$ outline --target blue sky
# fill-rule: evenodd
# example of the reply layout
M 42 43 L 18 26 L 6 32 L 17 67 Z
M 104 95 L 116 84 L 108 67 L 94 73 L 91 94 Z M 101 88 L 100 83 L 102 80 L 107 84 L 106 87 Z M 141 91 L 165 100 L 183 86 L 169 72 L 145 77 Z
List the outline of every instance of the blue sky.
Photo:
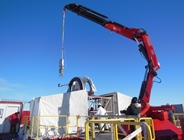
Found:
M 61 57 L 62 37 L 62 10 L 65 5 L 74 2 L 70 0 L 0 0 L 0 99 L 30 100 L 35 97 L 67 92 L 67 87 L 57 87 L 58 83 L 63 84 L 67 84 L 74 77 L 88 76 L 92 79 L 97 89 L 96 95 L 117 91 L 130 96 L 138 96 L 140 88 L 144 75 L 145 70 L 144 67 L 147 63 L 142 57 L 135 42 L 115 33 L 109 31 L 101 26 L 75 14 L 69 11 L 66 11 L 64 48 L 65 48 L 65 69 L 63 77 L 59 77 L 58 71 L 59 61 Z M 154 83 L 152 90 L 150 105 L 162 105 L 167 103 L 174 104 L 179 104 L 184 103 L 183 93 L 184 89 L 184 75 L 183 71 L 184 65 L 184 57 L 183 53 L 184 49 L 184 15 L 183 0 L 161 0 L 148 1 L 124 0 L 109 1 L 101 0 L 76 0 L 75 3 L 81 4 L 107 16 L 112 20 L 128 27 L 140 28 L 144 28 L 150 36 L 150 37 L 162 68 L 157 71 L 158 75 L 162 80 L 161 84 Z

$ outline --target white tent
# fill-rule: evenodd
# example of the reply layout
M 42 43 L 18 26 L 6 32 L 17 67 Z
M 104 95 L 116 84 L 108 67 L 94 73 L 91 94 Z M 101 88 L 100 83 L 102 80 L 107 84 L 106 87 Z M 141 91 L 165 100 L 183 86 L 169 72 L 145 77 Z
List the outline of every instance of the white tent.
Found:
M 59 133 L 61 135 L 66 133 L 64 128 L 57 129 L 53 129 L 52 127 L 59 126 L 66 126 L 67 121 L 65 117 L 57 117 L 60 115 L 65 116 L 78 116 L 76 115 L 84 116 L 88 116 L 88 93 L 84 90 L 79 90 L 81 91 L 77 91 L 68 93 L 64 93 L 47 96 L 41 96 L 43 97 L 36 98 L 30 101 L 30 115 L 33 116 L 38 116 L 39 120 L 34 120 L 34 125 L 37 126 L 42 127 L 38 133 L 36 128 L 34 131 L 34 135 L 35 134 L 39 133 L 40 136 L 47 135 L 52 135 L 53 132 L 52 131 Z M 69 117 L 69 126 L 76 126 L 76 119 L 75 117 L 71 117 L 70 119 Z M 80 120 L 78 124 L 79 127 L 84 127 L 85 122 L 85 118 L 80 118 Z M 67 133 L 72 133 L 77 131 L 76 127 L 69 127 L 69 132 Z M 53 134 L 53 135 L 57 135 L 55 134 Z
M 78 115 L 84 117 L 81 117 L 78 123 L 78 127 L 84 127 L 85 121 L 86 123 L 86 118 L 83 116 L 88 116 L 88 92 L 85 90 L 79 90 L 81 91 L 77 91 L 66 93 L 57 94 L 48 96 L 44 96 L 36 98 L 30 101 L 30 115 L 33 116 L 39 116 L 34 118 L 34 125 L 36 129 L 34 129 L 33 133 L 34 135 L 38 134 L 40 136 L 53 136 L 66 134 L 66 132 L 64 128 L 57 128 L 57 126 L 66 126 L 67 124 L 70 126 L 68 130 L 69 134 L 78 132 L 77 131 L 76 122 L 76 117 L 73 117 Z M 100 101 L 108 103 L 106 105 L 106 109 L 109 115 L 111 114 L 113 115 L 117 114 L 120 115 L 120 110 L 122 110 L 126 109 L 129 105 L 131 101 L 132 97 L 130 97 L 121 93 L 117 92 L 112 92 L 114 93 L 110 93 L 101 95 L 101 97 L 112 97 L 109 102 L 103 98 L 103 99 Z M 65 117 L 58 117 L 59 115 L 68 116 L 70 116 L 68 123 Z M 40 129 L 38 132 L 38 127 L 40 127 Z

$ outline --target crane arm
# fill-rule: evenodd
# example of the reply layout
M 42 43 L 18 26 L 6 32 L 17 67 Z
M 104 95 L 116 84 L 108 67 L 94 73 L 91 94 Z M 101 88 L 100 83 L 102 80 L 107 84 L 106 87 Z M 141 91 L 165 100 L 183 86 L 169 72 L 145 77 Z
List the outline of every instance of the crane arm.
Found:
M 65 8 L 77 14 L 94 22 L 101 25 L 106 28 L 110 30 L 120 34 L 124 36 L 133 40 L 133 35 L 136 33 L 134 32 L 138 32 L 138 29 L 134 28 L 129 28 L 125 26 L 118 23 L 112 21 L 108 19 L 108 17 L 99 13 L 88 8 L 81 5 L 80 5 L 73 3 L 74 4 L 69 4 L 65 6 Z
M 155 71 L 160 68 L 158 61 L 149 36 L 144 29 L 136 28 L 129 28 L 116 22 L 109 20 L 108 17 L 90 9 L 81 5 L 80 5 L 73 3 L 74 4 L 69 4 L 65 6 L 65 9 L 67 9 L 77 14 L 94 22 L 101 25 L 109 30 L 117 33 L 130 39 L 139 43 L 139 48 L 140 52 L 142 52 L 147 61 L 151 64 L 154 70 Z M 141 41 L 144 44 L 140 44 Z
M 90 9 L 81 5 L 80 5 L 73 3 L 71 4 L 69 4 L 64 7 L 64 10 L 67 9 L 73 12 L 98 24 L 101 25 L 107 29 L 121 35 L 126 37 L 138 43 L 139 50 L 144 56 L 148 63 L 146 67 L 146 71 L 145 73 L 144 80 L 143 80 L 139 95 L 139 99 L 143 106 L 143 110 L 141 114 L 144 115 L 148 110 L 149 103 L 151 92 L 153 82 L 153 78 L 157 75 L 156 71 L 160 68 L 159 62 L 158 61 L 152 44 L 149 36 L 144 29 L 140 28 L 129 28 L 116 22 L 109 20 L 107 16 L 104 15 Z

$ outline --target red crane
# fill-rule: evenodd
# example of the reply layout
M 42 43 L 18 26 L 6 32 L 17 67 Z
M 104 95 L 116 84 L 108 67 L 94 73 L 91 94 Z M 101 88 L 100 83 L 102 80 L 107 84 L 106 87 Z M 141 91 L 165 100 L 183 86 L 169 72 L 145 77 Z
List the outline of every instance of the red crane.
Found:
M 156 56 L 154 49 L 149 36 L 144 29 L 140 28 L 129 28 L 116 22 L 109 20 L 107 16 L 103 15 L 88 8 L 81 5 L 75 4 L 69 4 L 65 6 L 65 9 L 67 9 L 75 13 L 92 21 L 103 26 L 111 31 L 115 32 L 132 40 L 138 43 L 139 50 L 144 56 L 148 63 L 145 68 L 146 68 L 145 77 L 144 75 L 144 80 L 143 80 L 139 95 L 139 101 L 141 102 L 142 108 L 141 115 L 145 115 L 148 111 L 150 106 L 149 104 L 153 82 L 153 78 L 158 75 L 156 71 L 160 68 L 160 66 Z
M 151 92 L 153 84 L 153 78 L 157 76 L 157 72 L 156 72 L 160 67 L 160 65 L 158 61 L 152 44 L 149 36 L 144 29 L 140 28 L 129 28 L 116 22 L 109 20 L 107 16 L 104 15 L 90 9 L 84 6 L 78 4 L 72 3 L 73 4 L 69 4 L 64 7 L 64 13 L 66 9 L 67 9 L 73 12 L 102 26 L 109 30 L 126 37 L 138 43 L 138 50 L 142 53 L 147 62 L 147 64 L 145 67 L 145 74 L 140 90 L 139 97 L 139 101 L 141 104 L 141 116 L 147 116 L 152 117 L 152 118 L 154 122 L 156 137 L 157 140 L 165 140 L 169 138 L 176 138 L 177 140 L 181 140 L 182 138 L 182 133 L 181 129 L 178 128 L 172 123 L 168 120 L 168 115 L 167 110 L 173 110 L 173 106 L 150 106 L 149 101 L 150 103 L 150 100 Z

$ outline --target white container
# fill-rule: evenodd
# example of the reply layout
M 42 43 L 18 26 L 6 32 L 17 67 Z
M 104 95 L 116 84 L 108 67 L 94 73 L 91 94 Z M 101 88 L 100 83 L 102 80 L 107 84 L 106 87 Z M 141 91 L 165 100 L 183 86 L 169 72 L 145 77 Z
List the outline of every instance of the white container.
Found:
M 23 109 L 23 104 L 22 102 L 8 101 L 0 101 L 0 134 L 4 134 L 9 133 L 10 129 L 9 116 L 14 113 L 19 111 L 21 113 Z M 20 128 L 16 129 L 18 130 Z M 20 126 L 16 126 L 18 127 Z M 21 117 L 21 114 L 20 115 Z

